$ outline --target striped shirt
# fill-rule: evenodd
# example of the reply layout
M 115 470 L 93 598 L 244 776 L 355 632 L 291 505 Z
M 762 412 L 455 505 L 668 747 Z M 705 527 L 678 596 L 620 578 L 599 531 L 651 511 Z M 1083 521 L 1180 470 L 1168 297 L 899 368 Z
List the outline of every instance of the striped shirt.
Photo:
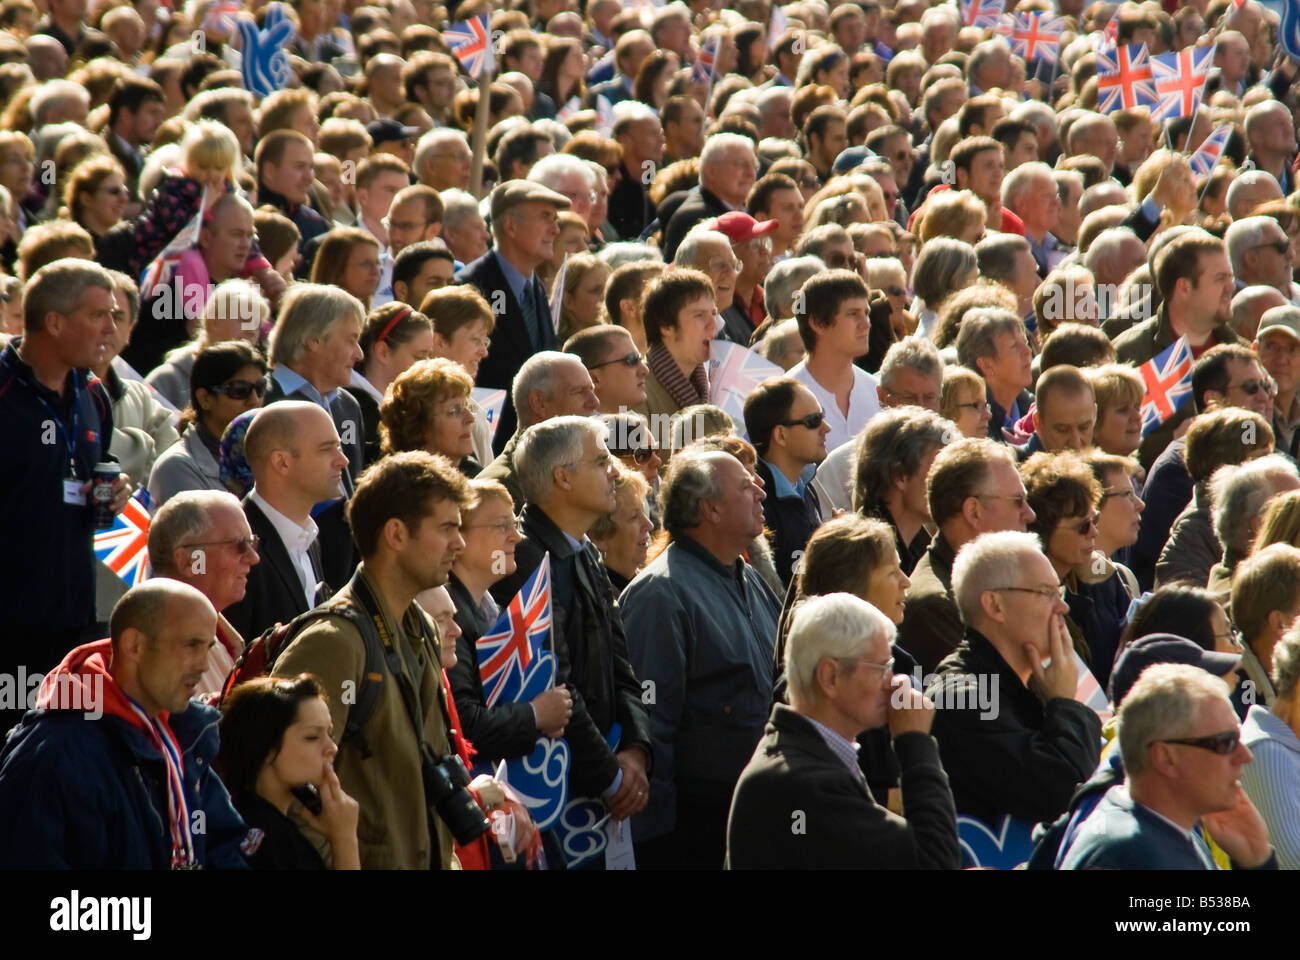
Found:
M 859 765 L 858 758 L 859 743 L 849 740 L 834 730 L 822 724 L 806 714 L 801 714 L 818 732 L 831 750 L 850 770 L 856 780 L 861 784 L 865 784 L 865 777 Z
M 1252 751 L 1254 760 L 1242 768 L 1240 776 L 1242 787 L 1256 807 L 1268 828 L 1269 839 L 1277 855 L 1280 869 L 1300 869 L 1300 740 L 1290 726 L 1266 708 L 1257 703 L 1251 706 L 1242 727 L 1242 740 Z

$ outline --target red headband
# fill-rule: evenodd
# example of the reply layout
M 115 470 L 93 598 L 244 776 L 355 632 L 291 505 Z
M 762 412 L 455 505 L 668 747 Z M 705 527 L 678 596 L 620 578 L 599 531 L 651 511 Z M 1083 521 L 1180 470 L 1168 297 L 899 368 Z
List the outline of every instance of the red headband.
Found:
M 384 341 L 388 335 L 392 332 L 396 325 L 406 318 L 412 313 L 412 309 L 408 306 L 403 306 L 387 324 L 375 340 L 376 345 Z

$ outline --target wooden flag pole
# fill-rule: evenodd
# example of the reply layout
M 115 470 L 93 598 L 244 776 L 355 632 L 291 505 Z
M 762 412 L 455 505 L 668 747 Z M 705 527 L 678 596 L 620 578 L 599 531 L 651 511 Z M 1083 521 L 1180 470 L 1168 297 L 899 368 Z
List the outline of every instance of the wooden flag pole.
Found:
M 470 178 L 470 192 L 477 198 L 482 199 L 483 172 L 490 112 L 491 75 L 492 71 L 485 64 L 483 72 L 484 76 L 480 76 L 478 90 L 479 94 L 471 143 L 472 155 L 472 162 Z

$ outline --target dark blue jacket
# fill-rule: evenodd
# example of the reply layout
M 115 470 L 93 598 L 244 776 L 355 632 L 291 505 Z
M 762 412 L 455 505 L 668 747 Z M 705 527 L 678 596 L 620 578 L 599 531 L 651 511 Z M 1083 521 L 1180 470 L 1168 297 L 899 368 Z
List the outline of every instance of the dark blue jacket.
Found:
M 1155 566 L 1177 518 L 1192 500 L 1194 486 L 1185 464 L 1185 438 L 1180 438 L 1171 442 L 1153 463 L 1141 494 L 1144 504 L 1138 538 L 1131 549 L 1129 565 L 1144 592 L 1153 589 Z
M 1123 627 L 1123 621 L 1132 600 L 1119 573 L 1115 572 L 1112 576 L 1098 583 L 1078 582 L 1074 588 L 1067 588 L 1065 595 L 1070 617 L 1083 633 L 1088 645 L 1091 661 L 1089 665 L 1103 692 L 1108 689 L 1108 683 Z
M 143 732 L 123 718 L 108 712 L 95 721 L 75 710 L 31 710 L 12 733 L 0 754 L 0 869 L 169 869 L 170 861 L 165 770 L 162 756 Z M 219 711 L 192 701 L 186 712 L 170 716 L 169 724 L 183 753 L 185 792 L 190 811 L 196 859 L 204 868 L 243 869 L 247 866 L 239 850 L 248 830 L 232 804 L 225 787 L 210 765 L 218 750 Z
M 760 458 L 757 463 L 757 471 L 764 484 L 767 495 L 763 503 L 765 525 L 772 534 L 773 558 L 777 572 L 783 584 L 789 586 L 794 565 L 801 557 L 809 538 L 821 523 L 819 502 L 811 481 L 805 485 L 802 496 L 780 496 L 775 485 L 772 466 Z

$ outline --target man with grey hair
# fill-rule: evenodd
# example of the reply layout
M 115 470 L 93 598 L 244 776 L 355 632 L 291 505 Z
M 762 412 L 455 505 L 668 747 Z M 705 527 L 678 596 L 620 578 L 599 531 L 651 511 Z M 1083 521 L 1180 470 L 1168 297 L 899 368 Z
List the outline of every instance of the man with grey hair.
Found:
M 728 810 L 736 782 L 762 735 L 772 702 L 776 632 L 780 603 L 742 554 L 763 530 L 763 491 L 745 467 L 729 453 L 688 447 L 672 457 L 659 496 L 670 545 L 631 582 L 620 598 L 632 664 L 650 708 L 654 761 L 649 805 L 633 822 L 638 867 L 717 869 L 724 861 Z
M 591 212 L 596 184 L 594 174 L 582 159 L 572 155 L 559 153 L 544 157 L 536 162 L 528 173 L 527 179 L 566 197 L 570 202 L 570 210 L 587 220 Z
M 1267 172 L 1274 176 L 1284 194 L 1289 193 L 1291 188 L 1290 165 L 1296 153 L 1297 144 L 1294 120 L 1290 110 L 1282 102 L 1270 98 L 1256 103 L 1246 113 L 1244 128 L 1249 157 L 1256 169 Z
M 86 88 L 69 80 L 57 79 L 46 82 L 39 88 L 30 101 L 30 108 L 33 121 L 33 129 L 38 130 L 50 124 L 70 122 L 85 126 L 90 106 L 90 97 Z
M 458 281 L 477 288 L 497 316 L 487 355 L 481 362 L 476 380 L 478 387 L 507 389 L 529 356 L 539 351 L 554 350 L 558 345 L 547 292 L 535 270 L 553 257 L 553 244 L 559 232 L 558 213 L 571 207 L 569 198 L 531 180 L 517 180 L 499 184 L 491 193 L 491 221 L 496 247 L 462 269 Z M 494 449 L 499 450 L 514 431 L 517 419 L 512 396 L 508 396 L 495 432 Z
M 850 594 L 836 593 L 805 600 L 795 610 L 785 651 L 790 704 L 776 703 L 757 750 L 739 778 L 729 815 L 726 864 L 729 869 L 925 868 L 954 869 L 960 865 L 955 808 L 934 740 L 929 735 L 934 707 L 918 690 L 892 672 L 891 641 L 894 625 L 868 602 Z M 905 784 L 905 818 L 883 808 L 873 800 L 856 757 L 858 734 L 887 727 Z M 797 816 L 804 829 L 792 829 L 791 815 Z
M 1292 280 L 1293 263 L 1290 239 L 1276 220 L 1269 216 L 1248 216 L 1231 222 L 1225 234 L 1224 240 L 1238 290 L 1253 284 L 1267 285 L 1279 291 L 1292 305 L 1300 305 L 1300 289 Z
M 1001 194 L 1003 207 L 1018 215 L 1024 223 L 1025 235 L 1038 268 L 1039 277 L 1044 277 L 1064 259 L 1070 250 L 1054 235 L 1061 212 L 1062 203 L 1052 169 L 1045 162 L 1028 162 L 1018 166 L 1007 174 L 1002 183 Z
M 1284 198 L 1278 180 L 1271 174 L 1261 169 L 1240 172 L 1229 185 L 1226 197 L 1226 202 L 1229 214 L 1234 221 L 1248 217 L 1254 209 L 1263 203 Z
M 507 440 L 498 456 L 478 475 L 482 478 L 498 480 L 504 484 L 518 507 L 522 505 L 527 497 L 520 483 L 515 455 L 523 433 L 532 426 L 555 417 L 569 415 L 592 417 L 599 411 L 599 399 L 588 371 L 578 356 L 554 351 L 544 351 L 527 358 L 512 381 L 511 397 L 519 418 L 519 425 Z
M 699 184 L 691 189 L 665 226 L 662 245 L 665 258 L 670 261 L 674 259 L 678 246 L 692 227 L 705 220 L 718 217 L 730 210 L 741 210 L 757 178 L 759 166 L 753 142 L 744 136 L 732 133 L 717 133 L 708 138 L 700 156 Z
M 1117 306 L 1117 292 L 1125 278 L 1135 269 L 1147 262 L 1147 250 L 1144 244 L 1130 228 L 1123 226 L 1114 226 L 1101 231 L 1091 243 L 1082 258 L 1082 264 L 1091 271 L 1096 279 L 1095 285 L 1100 318 L 1108 318 L 1114 313 Z
M 357 563 L 351 534 L 343 513 L 364 465 L 365 427 L 360 405 L 348 390 L 354 365 L 364 357 L 358 342 L 366 313 L 360 301 L 337 286 L 298 282 L 287 293 L 269 340 L 270 384 L 264 405 L 290 400 L 313 403 L 328 414 L 334 426 L 335 438 L 347 460 L 347 468 L 341 472 L 333 497 L 325 493 L 317 503 L 333 501 L 313 516 L 319 528 L 324 580 L 335 591 L 347 583 Z
M 1250 554 L 1264 518 L 1268 503 L 1273 497 L 1290 490 L 1300 489 L 1300 475 L 1294 462 L 1282 454 L 1271 454 L 1242 464 L 1222 467 L 1212 476 L 1210 485 L 1214 534 L 1223 549 L 1222 559 L 1211 568 L 1206 588 L 1226 606 L 1231 594 L 1233 577 L 1239 564 Z
M 640 236 L 655 216 L 654 207 L 649 198 L 649 185 L 664 162 L 664 137 L 661 122 L 656 112 L 638 101 L 625 101 L 614 108 L 614 124 L 610 135 L 622 146 L 621 177 L 610 195 L 608 219 L 619 237 L 633 239 Z
M 628 660 L 626 635 L 612 587 L 588 531 L 598 519 L 614 510 L 616 465 L 606 446 L 606 427 L 596 418 L 562 415 L 525 429 L 514 456 L 525 501 L 521 515 L 523 539 L 515 546 L 516 571 L 492 587 L 493 597 L 504 610 L 549 554 L 553 626 L 550 637 L 557 662 L 556 683 L 569 685 L 573 710 L 564 732 L 573 756 L 569 774 L 573 797 L 601 797 L 614 820 L 622 820 L 644 808 L 649 790 L 647 775 L 652 759 L 650 721 L 640 685 Z M 621 738 L 612 746 L 606 741 L 615 725 L 621 728 Z
M 260 562 L 258 537 L 254 535 L 238 499 L 224 490 L 183 491 L 167 501 L 152 518 L 147 536 L 152 577 L 167 577 L 193 586 L 210 601 L 217 613 L 216 643 L 209 647 L 207 665 L 195 694 L 199 695 L 219 693 L 236 661 L 244 652 L 245 640 L 220 612 L 244 598 L 251 568 Z
M 23 335 L 10 341 L 0 353 L 0 489 L 4 490 L 7 517 L 0 529 L 0 609 L 3 613 L 5 641 L 0 656 L 0 672 L 13 677 L 22 664 L 29 673 L 47 671 L 77 644 L 103 635 L 95 629 L 95 559 L 92 549 L 94 518 L 89 496 L 96 464 L 116 461 L 108 449 L 113 432 L 112 404 L 105 388 L 91 373 L 115 349 L 114 286 L 112 276 L 95 262 L 62 258 L 37 270 L 25 286 Z M 132 487 L 124 472 L 119 474 L 113 485 L 112 513 L 124 509 Z M 0 734 L 19 719 L 21 712 L 0 712 Z
M 815 255 L 793 256 L 774 264 L 763 283 L 764 304 L 770 317 L 778 321 L 794 318 L 793 302 L 796 295 L 806 281 L 826 269 L 825 263 Z
M 1065 619 L 1068 608 L 1061 595 L 1061 584 L 1037 537 L 1027 533 L 1008 531 L 979 535 L 958 552 L 952 571 L 953 592 L 966 631 L 957 649 L 941 663 L 926 692 L 937 708 L 933 731 L 950 778 L 958 813 L 974 817 L 997 830 L 1008 816 L 1027 824 L 1053 820 L 1066 809 L 1076 786 L 1094 773 L 1100 757 L 1101 722 L 1094 710 L 1074 699 L 1078 678 L 1077 661 Z
M 941 396 L 943 369 L 942 359 L 933 344 L 918 337 L 908 337 L 892 344 L 886 353 L 879 372 L 878 398 L 882 409 L 910 406 L 918 407 L 938 413 Z M 859 444 L 863 433 L 871 429 L 870 422 L 858 436 L 858 442 L 843 444 L 832 451 L 817 469 L 813 485 L 823 506 L 823 519 L 829 519 L 835 510 L 852 510 L 852 494 Z M 910 573 L 918 558 L 904 556 L 906 550 L 899 549 L 905 572 Z M 924 500 L 925 472 L 920 475 L 920 499 Z M 918 548 L 923 551 L 930 539 L 926 532 Z M 912 531 L 908 543 L 918 535 Z
M 1066 136 L 1068 156 L 1093 156 L 1101 161 L 1108 175 L 1112 172 L 1118 155 L 1119 137 L 1115 123 L 1108 114 L 1087 112 L 1069 126 Z
M 472 155 L 466 134 L 451 127 L 437 127 L 424 134 L 417 144 L 412 170 L 420 182 L 439 191 L 455 188 L 461 190 L 468 189 L 472 165 Z
M 1018 315 L 1023 319 L 1033 313 L 1033 298 L 1041 279 L 1030 241 L 1016 234 L 1002 233 L 992 233 L 974 245 L 981 277 L 1000 283 L 1016 295 Z
M 1027 389 L 1032 381 L 1032 356 L 1023 322 L 1013 314 L 998 308 L 977 308 L 967 312 L 957 336 L 956 347 L 959 363 L 980 375 L 986 384 L 987 398 L 992 414 L 988 427 L 989 438 L 1004 443 L 1009 442 L 1003 432 L 1004 427 L 1011 428 L 1028 409 L 1032 399 Z
M 444 204 L 441 238 L 452 253 L 460 270 L 465 264 L 481 258 L 489 249 L 491 236 L 486 223 L 479 209 L 478 201 L 467 191 L 455 188 L 441 192 L 440 196 Z
M 1235 869 L 1277 869 L 1277 863 L 1264 822 L 1239 783 L 1243 767 L 1252 761 L 1252 753 L 1241 741 L 1241 730 L 1223 682 L 1199 667 L 1180 663 L 1159 663 L 1146 668 L 1120 705 L 1118 739 L 1126 780 L 1109 788 L 1058 856 L 1059 869 L 1159 869 L 1214 870 L 1218 868 L 1198 828 L 1208 834 L 1230 856 Z

